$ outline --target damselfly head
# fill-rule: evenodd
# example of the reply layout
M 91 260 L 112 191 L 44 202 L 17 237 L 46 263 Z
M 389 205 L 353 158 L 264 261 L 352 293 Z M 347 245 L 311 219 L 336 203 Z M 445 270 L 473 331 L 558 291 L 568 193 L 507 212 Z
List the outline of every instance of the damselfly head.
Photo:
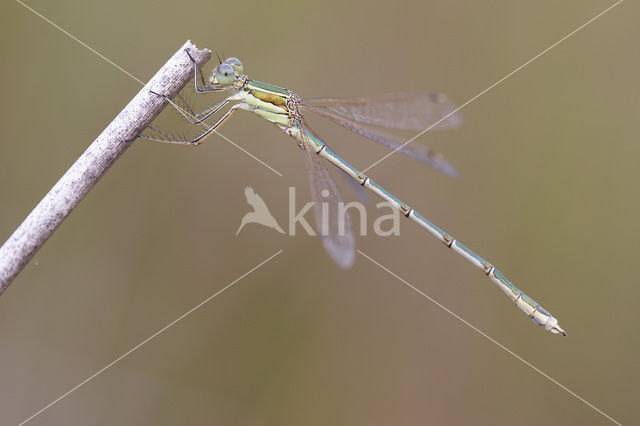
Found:
M 234 69 L 236 73 L 240 74 L 244 74 L 243 66 L 242 62 L 238 59 L 234 57 L 230 57 L 226 59 L 225 59 L 223 63 L 231 65 Z
M 236 74 L 234 69 L 232 65 L 226 63 L 222 63 L 214 69 L 211 75 L 210 79 L 210 83 L 219 86 L 228 86 L 232 84 L 236 78 Z
M 243 74 L 243 64 L 236 58 L 231 57 L 223 61 L 213 70 L 209 80 L 211 84 L 224 87 L 232 85 L 237 78 Z

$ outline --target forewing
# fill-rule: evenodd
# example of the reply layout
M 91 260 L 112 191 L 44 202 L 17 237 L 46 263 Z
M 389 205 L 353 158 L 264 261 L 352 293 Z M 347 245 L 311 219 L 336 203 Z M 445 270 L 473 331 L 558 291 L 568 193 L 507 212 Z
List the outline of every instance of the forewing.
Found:
M 409 92 L 407 93 L 393 93 L 357 98 L 321 98 L 305 100 L 306 104 L 322 108 L 358 122 L 367 124 L 395 129 L 422 131 L 432 126 L 431 130 L 442 130 L 458 127 L 462 121 L 453 104 L 444 94 L 433 92 Z
M 363 125 L 332 112 L 327 111 L 305 103 L 301 107 L 324 117 L 331 119 L 342 126 L 375 142 L 379 143 L 395 151 L 397 151 L 438 170 L 450 176 L 456 177 L 459 175 L 455 167 L 446 160 L 443 155 L 430 148 L 412 141 L 407 144 L 408 140 L 399 137 L 368 126 Z
M 349 213 L 341 211 L 344 204 L 340 193 L 323 160 L 309 147 L 305 145 L 305 152 L 309 172 L 312 200 L 314 204 L 314 211 L 317 233 L 321 236 L 323 244 L 328 253 L 335 263 L 343 269 L 351 268 L 355 258 L 355 243 Z

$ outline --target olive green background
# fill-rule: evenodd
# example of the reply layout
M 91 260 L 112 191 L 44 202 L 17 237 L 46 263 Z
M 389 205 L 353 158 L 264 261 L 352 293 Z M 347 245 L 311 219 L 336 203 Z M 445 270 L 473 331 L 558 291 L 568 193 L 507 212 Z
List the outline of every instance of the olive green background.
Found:
M 250 210 L 242 192 L 249 184 L 262 196 L 281 225 L 287 227 L 289 186 L 297 188 L 298 208 L 309 199 L 305 162 L 293 140 L 256 116 L 239 112 L 220 132 L 283 174 L 281 178 L 218 136 L 196 148 L 136 141 L 45 245 L 0 300 L 0 424 L 17 424 L 282 248 L 278 256 L 39 415 L 29 424 L 40 425 L 416 425 L 608 424 L 608 419 L 360 255 L 351 271 L 341 271 L 330 261 L 317 237 L 286 235 L 252 224 L 235 236 L 241 217 Z M 490 261 L 560 320 L 569 337 L 554 336 L 533 325 L 478 271 L 414 224 L 403 220 L 399 237 L 358 236 L 358 248 L 554 379 L 622 423 L 639 423 L 640 358 L 638 262 L 640 231 L 638 116 L 640 111 L 637 5 L 626 1 L 462 109 L 464 125 L 455 131 L 425 133 L 417 142 L 435 147 L 460 169 L 462 179 L 451 179 L 397 154 L 368 171 L 375 180 Z M 30 6 L 145 82 L 187 40 L 243 60 L 250 77 L 289 88 L 304 96 L 352 96 L 410 90 L 442 90 L 459 106 L 612 4 L 608 1 L 469 2 L 240 2 L 28 1 Z M 139 89 L 141 85 L 16 2 L 7 0 L 0 5 L 1 41 L 0 240 L 4 241 L 47 191 Z M 388 151 L 330 123 L 315 119 L 314 126 L 333 149 L 357 167 L 365 168 Z M 339 178 L 345 200 L 358 199 Z M 371 199 L 368 230 L 379 213 Z

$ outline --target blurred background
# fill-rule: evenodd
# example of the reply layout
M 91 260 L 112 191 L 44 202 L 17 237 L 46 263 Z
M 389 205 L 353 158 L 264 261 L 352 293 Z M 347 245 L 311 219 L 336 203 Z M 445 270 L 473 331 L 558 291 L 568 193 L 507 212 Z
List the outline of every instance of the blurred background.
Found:
M 283 235 L 254 223 L 234 235 L 248 207 L 243 190 L 250 185 L 263 198 L 282 227 L 287 227 L 289 186 L 296 187 L 299 207 L 310 199 L 303 155 L 292 139 L 256 116 L 240 112 L 220 132 L 283 174 L 282 178 L 216 135 L 197 148 L 137 141 L 69 217 L 0 299 L 0 423 L 17 424 L 282 248 L 279 255 L 31 421 L 35 425 L 87 424 L 124 425 L 222 424 L 226 425 L 607 424 L 609 420 L 358 254 L 352 270 L 336 268 L 316 237 Z M 618 421 L 638 424 L 637 391 L 640 383 L 637 258 L 640 247 L 637 118 L 640 112 L 637 5 L 626 1 L 461 110 L 464 126 L 448 132 L 428 132 L 417 140 L 438 149 L 461 171 L 461 179 L 451 179 L 401 155 L 394 155 L 367 172 L 376 181 L 491 262 L 558 319 L 569 337 L 555 336 L 532 324 L 477 270 L 410 221 L 402 221 L 400 237 L 356 237 L 359 249 Z M 434 90 L 443 92 L 460 105 L 614 3 L 609 1 L 394 2 L 381 8 L 370 2 L 158 2 L 30 0 L 27 4 L 144 82 L 188 39 L 223 55 L 240 57 L 250 77 L 292 89 L 303 97 L 368 95 L 393 91 Z M 2 52 L 0 120 L 0 241 L 4 241 L 64 172 L 139 90 L 141 85 L 16 2 L 1 4 Z M 316 119 L 313 126 L 333 149 L 357 167 L 366 168 L 388 151 L 330 123 Z M 358 199 L 338 178 L 346 201 Z M 379 216 L 373 198 L 368 217 Z

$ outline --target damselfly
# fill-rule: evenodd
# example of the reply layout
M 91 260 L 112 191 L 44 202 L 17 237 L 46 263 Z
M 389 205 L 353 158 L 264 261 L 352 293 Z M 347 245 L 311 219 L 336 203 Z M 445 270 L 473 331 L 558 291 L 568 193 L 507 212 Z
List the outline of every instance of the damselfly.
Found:
M 323 227 L 322 237 L 325 248 L 334 261 L 343 268 L 351 267 L 355 256 L 355 245 L 348 214 L 343 208 L 340 194 L 322 158 L 336 166 L 356 182 L 374 193 L 443 242 L 448 247 L 480 269 L 524 312 L 536 323 L 552 333 L 566 334 L 553 316 L 515 286 L 491 264 L 436 226 L 412 208 L 395 197 L 333 152 L 304 121 L 302 113 L 311 112 L 327 118 L 356 133 L 406 155 L 449 175 L 456 175 L 456 170 L 438 153 L 422 145 L 410 144 L 397 136 L 381 131 L 377 127 L 422 131 L 427 128 L 443 129 L 457 127 L 461 123 L 455 108 L 444 95 L 437 93 L 396 93 L 351 99 L 325 98 L 304 101 L 290 90 L 249 79 L 244 73 L 242 62 L 235 58 L 228 58 L 215 67 L 207 84 L 193 57 L 186 51 L 194 66 L 195 91 L 201 93 L 224 91 L 231 94 L 217 104 L 197 114 L 184 102 L 180 105 L 166 98 L 176 109 L 194 125 L 201 125 L 206 129 L 192 140 L 178 138 L 153 127 L 154 135 L 140 135 L 148 139 L 181 144 L 198 145 L 233 114 L 240 109 L 249 111 L 274 124 L 297 141 L 306 154 L 318 227 Z M 206 120 L 231 103 L 229 109 L 212 125 L 206 124 Z M 322 211 L 322 204 L 330 207 Z

